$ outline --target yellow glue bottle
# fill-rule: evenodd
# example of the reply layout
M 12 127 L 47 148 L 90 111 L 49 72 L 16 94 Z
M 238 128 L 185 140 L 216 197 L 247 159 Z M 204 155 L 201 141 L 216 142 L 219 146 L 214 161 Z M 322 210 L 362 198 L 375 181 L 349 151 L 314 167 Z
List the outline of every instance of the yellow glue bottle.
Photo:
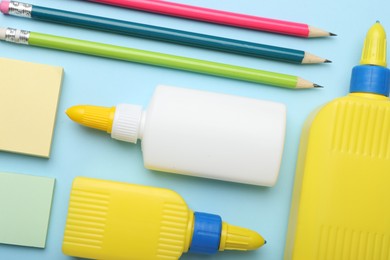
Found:
M 226 250 L 239 250 L 243 251 L 256 249 L 265 244 L 265 240 L 257 233 L 248 229 L 230 225 L 222 221 L 220 216 L 212 214 L 191 211 L 181 196 L 171 190 L 117 182 L 78 177 L 73 182 L 63 243 L 63 252 L 67 255 L 92 259 L 101 259 L 114 260 L 118 259 L 137 260 L 177 260 L 184 252 L 211 254 Z
M 371 28 L 367 34 L 360 64 L 353 68 L 349 95 L 332 101 L 313 113 L 307 121 L 303 130 L 294 187 L 285 254 L 285 260 L 390 260 L 390 115 L 390 101 L 388 97 L 390 85 L 390 70 L 386 68 L 386 33 L 378 21 Z

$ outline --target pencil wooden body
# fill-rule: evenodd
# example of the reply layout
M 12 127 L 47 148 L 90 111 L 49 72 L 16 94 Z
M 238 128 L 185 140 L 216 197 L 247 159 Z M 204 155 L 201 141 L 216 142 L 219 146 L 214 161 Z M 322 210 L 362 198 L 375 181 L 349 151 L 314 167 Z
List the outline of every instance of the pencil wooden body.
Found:
M 303 58 L 301 62 L 303 64 L 308 64 L 325 63 L 330 63 L 331 61 L 317 56 L 307 52 L 305 52 Z
M 311 26 L 309 26 L 309 32 L 308 36 L 309 38 L 324 37 L 331 36 L 335 36 L 335 34 L 330 33 L 322 29 Z
M 309 35 L 311 34 L 309 25 L 302 23 L 292 22 L 255 16 L 236 13 L 212 9 L 158 0 L 86 0 L 88 1 L 95 2 L 117 6 L 144 11 L 179 17 L 189 19 L 238 27 L 249 29 L 302 37 L 313 37 L 328 36 L 331 35 L 327 32 L 323 35 L 315 34 Z
M 43 7 L 34 5 L 32 8 L 31 17 L 34 19 L 93 29 L 134 36 L 175 43 L 192 46 L 227 52 L 253 57 L 277 60 L 279 61 L 302 64 L 304 58 L 305 52 L 303 51 L 256 43 L 202 34 L 143 24 L 95 16 Z M 321 59 L 318 59 L 318 62 L 309 62 L 312 63 L 322 63 Z
M 240 80 L 263 84 L 287 88 L 296 88 L 298 77 L 290 75 L 278 73 L 231 65 L 201 60 L 155 52 L 141 50 L 99 43 L 38 33 L 36 32 L 30 32 L 30 36 L 28 42 L 30 45 L 79 53 L 140 63 L 200 73 L 235 79 Z

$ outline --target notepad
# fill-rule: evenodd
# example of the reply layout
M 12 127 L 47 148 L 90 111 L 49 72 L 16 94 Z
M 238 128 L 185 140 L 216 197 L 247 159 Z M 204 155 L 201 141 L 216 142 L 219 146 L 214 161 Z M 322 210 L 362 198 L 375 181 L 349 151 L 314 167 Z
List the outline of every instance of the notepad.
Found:
M 63 73 L 63 69 L 58 67 L 2 58 L 0 60 L 0 150 L 49 158 L 50 153 L 58 101 L 60 92 Z
M 44 248 L 46 241 L 50 213 L 55 180 L 54 178 L 40 177 L 22 174 L 8 173 L 0 173 L 0 243 L 24 246 Z

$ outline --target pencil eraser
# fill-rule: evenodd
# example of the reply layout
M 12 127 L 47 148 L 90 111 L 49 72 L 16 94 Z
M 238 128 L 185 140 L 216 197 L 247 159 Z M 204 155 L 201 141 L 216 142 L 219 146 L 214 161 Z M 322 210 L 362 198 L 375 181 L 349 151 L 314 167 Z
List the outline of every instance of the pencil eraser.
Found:
M 0 40 L 5 40 L 6 30 L 6 28 L 4 28 L 0 27 Z
M 8 1 L 1 1 L 0 6 L 0 11 L 4 14 L 8 14 L 9 12 L 9 6 L 10 2 Z

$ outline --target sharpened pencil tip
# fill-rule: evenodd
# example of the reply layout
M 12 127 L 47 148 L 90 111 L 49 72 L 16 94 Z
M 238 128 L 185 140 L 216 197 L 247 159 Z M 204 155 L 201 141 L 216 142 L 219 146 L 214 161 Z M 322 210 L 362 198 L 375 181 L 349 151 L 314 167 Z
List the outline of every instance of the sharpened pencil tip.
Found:
M 332 36 L 337 36 L 337 34 L 333 33 L 330 32 L 329 35 Z
M 317 84 L 313 84 L 313 87 L 316 88 L 325 88 L 322 86 Z
M 326 63 L 332 63 L 332 61 L 327 59 L 323 62 Z

